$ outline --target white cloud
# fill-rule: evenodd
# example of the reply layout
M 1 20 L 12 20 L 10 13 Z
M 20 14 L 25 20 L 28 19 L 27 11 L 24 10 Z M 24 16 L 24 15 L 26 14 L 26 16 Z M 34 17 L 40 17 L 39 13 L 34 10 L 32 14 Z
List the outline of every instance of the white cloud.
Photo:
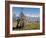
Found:
M 20 16 L 18 14 L 15 16 Z
M 32 17 L 40 17 L 40 15 L 38 13 L 37 15 L 31 14 L 25 14 L 25 16 Z
M 30 17 L 40 17 L 40 15 L 38 14 L 25 14 L 25 16 Z M 19 14 L 15 15 L 18 16 L 19 16 Z

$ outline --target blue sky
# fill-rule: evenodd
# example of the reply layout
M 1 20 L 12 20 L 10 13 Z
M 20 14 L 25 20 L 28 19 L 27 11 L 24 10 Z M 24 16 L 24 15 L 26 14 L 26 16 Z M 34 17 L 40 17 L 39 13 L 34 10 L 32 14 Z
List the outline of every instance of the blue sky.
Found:
M 22 10 L 23 12 L 26 16 L 36 17 L 39 17 L 40 15 L 40 8 L 23 8 L 23 11 L 21 8 L 23 7 L 13 7 L 12 10 L 13 14 L 17 16 L 19 16 L 19 15 L 21 12 Z

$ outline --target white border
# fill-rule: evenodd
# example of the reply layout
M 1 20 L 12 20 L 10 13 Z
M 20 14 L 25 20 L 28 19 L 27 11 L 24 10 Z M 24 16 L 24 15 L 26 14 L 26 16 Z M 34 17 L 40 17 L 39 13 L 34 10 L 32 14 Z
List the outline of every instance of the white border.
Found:
M 17 34 L 28 33 L 35 33 L 42 32 L 42 6 L 38 6 L 32 5 L 22 5 L 14 4 L 10 4 L 10 34 Z M 24 31 L 26 30 L 20 31 L 13 31 L 12 28 L 12 7 L 23 7 L 28 8 L 26 7 L 31 8 L 40 8 L 40 30 L 28 30 Z

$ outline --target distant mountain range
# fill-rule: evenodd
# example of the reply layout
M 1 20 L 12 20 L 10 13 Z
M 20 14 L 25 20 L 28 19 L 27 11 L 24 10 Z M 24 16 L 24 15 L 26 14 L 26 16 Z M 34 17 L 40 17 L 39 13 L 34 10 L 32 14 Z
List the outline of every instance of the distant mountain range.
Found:
M 27 17 L 28 20 L 33 21 L 40 21 L 40 17 Z
M 40 17 L 30 17 L 26 16 L 26 20 L 34 22 L 35 21 L 40 21 Z M 18 19 L 20 17 L 18 16 L 15 18 Z

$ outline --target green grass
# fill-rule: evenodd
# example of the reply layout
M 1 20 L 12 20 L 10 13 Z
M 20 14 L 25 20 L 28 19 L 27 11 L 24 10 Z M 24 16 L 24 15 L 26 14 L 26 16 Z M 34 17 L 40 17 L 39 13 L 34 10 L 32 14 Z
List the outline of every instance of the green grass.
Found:
M 25 29 L 31 30 L 36 29 L 40 29 L 40 24 L 38 22 L 37 24 L 33 23 L 31 23 L 27 24 L 24 28 Z
M 23 29 L 17 29 L 20 30 L 33 30 L 40 29 L 40 24 L 38 23 L 29 23 L 22 28 Z M 16 28 L 15 30 L 17 30 Z

